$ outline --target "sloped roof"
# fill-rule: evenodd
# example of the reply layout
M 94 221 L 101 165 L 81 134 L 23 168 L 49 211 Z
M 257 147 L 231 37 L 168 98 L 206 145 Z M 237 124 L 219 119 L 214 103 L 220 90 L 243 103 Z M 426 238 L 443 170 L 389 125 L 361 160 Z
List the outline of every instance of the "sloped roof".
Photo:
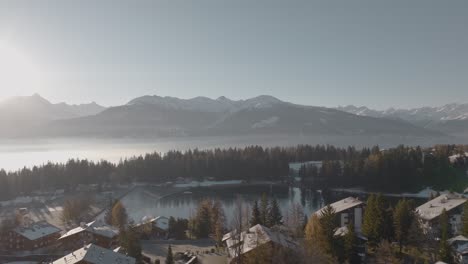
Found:
M 271 229 L 261 225 L 255 225 L 248 230 L 241 233 L 238 237 L 235 232 L 230 232 L 224 236 L 231 257 L 236 257 L 236 245 L 242 242 L 242 251 L 241 255 L 249 252 L 259 246 L 267 243 L 272 242 L 283 247 L 291 249 L 296 250 L 298 246 L 295 242 L 289 239 L 284 235 Z
M 31 226 L 23 227 L 16 227 L 13 231 L 22 236 L 32 241 L 51 235 L 55 233 L 59 233 L 61 230 L 58 228 L 44 221 L 40 221 L 42 222 L 37 222 L 30 225 Z
M 428 202 L 416 208 L 416 211 L 422 219 L 430 221 L 436 218 L 441 215 L 444 208 L 447 212 L 459 206 L 464 204 L 468 200 L 461 195 L 457 194 L 443 194 Z
M 85 231 L 102 236 L 110 238 L 112 238 L 118 235 L 119 233 L 120 232 L 116 229 L 110 226 L 104 225 L 98 226 L 95 221 L 94 221 L 87 224 L 79 226 L 69 231 L 60 237 L 59 239 L 62 239 L 76 234 Z
M 141 226 L 146 224 L 151 223 L 157 227 L 163 230 L 167 231 L 169 228 L 169 218 L 163 216 L 159 216 L 154 218 L 145 217 L 143 218 L 144 220 L 140 223 L 136 225 L 136 227 Z
M 468 242 L 468 238 L 462 235 L 457 235 L 459 236 L 456 236 L 446 241 L 450 244 L 451 244 L 455 242 Z
M 111 250 L 100 247 L 93 244 L 88 245 L 75 251 L 66 256 L 56 260 L 51 264 L 70 264 L 79 263 L 80 261 L 84 261 L 88 263 L 97 264 L 135 264 L 135 259 L 113 251 Z
M 348 209 L 364 204 L 364 202 L 354 197 L 350 197 L 343 199 L 329 205 L 334 209 L 335 213 L 339 213 Z M 319 216 L 321 216 L 326 207 L 326 206 L 322 208 L 314 213 L 315 214 Z

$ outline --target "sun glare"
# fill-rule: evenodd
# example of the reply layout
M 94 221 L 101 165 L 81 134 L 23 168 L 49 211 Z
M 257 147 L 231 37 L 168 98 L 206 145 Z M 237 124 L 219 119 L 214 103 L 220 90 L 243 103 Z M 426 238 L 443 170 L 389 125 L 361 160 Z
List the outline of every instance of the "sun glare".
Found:
M 9 91 L 13 93 L 19 93 L 26 92 L 31 89 L 36 90 L 41 86 L 41 75 L 38 69 L 24 53 L 5 42 L 0 42 L 0 91 Z

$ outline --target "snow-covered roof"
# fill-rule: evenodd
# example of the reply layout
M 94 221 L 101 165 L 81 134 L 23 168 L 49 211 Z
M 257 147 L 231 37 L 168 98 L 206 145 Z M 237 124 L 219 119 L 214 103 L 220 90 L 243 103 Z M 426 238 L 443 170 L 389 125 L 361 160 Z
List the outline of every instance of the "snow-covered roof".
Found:
M 462 235 L 458 235 L 446 241 L 455 249 L 455 250 L 458 254 L 465 255 L 468 253 L 468 238 Z
M 168 230 L 169 228 L 169 219 L 167 217 L 161 216 L 159 216 L 154 219 L 153 218 L 153 222 L 156 226 L 157 227 L 163 230 Z
M 51 264 L 71 264 L 84 262 L 94 264 L 135 264 L 135 259 L 113 251 L 111 250 L 100 247 L 93 244 L 89 244 L 89 245 L 77 250 L 66 256 L 56 260 Z
M 240 243 L 242 243 L 242 251 L 241 255 L 246 253 L 265 243 L 271 242 L 289 249 L 296 250 L 298 246 L 295 242 L 289 239 L 284 235 L 271 229 L 261 225 L 255 225 L 248 230 L 243 232 L 239 236 L 234 232 L 230 232 L 223 237 L 230 237 L 225 240 L 231 257 L 237 257 L 236 246 Z
M 119 234 L 119 230 L 118 230 L 113 227 L 105 225 L 106 226 L 91 226 L 88 230 L 89 232 L 105 237 L 109 238 L 113 238 L 117 236 Z
M 73 229 L 67 232 L 58 239 L 61 239 L 66 238 L 81 232 L 85 231 L 102 236 L 110 238 L 112 238 L 118 235 L 119 231 L 116 229 L 110 226 L 104 225 L 98 226 L 96 222 L 97 221 L 94 221 L 89 223 L 80 225 L 80 226 Z
M 349 233 L 349 230 L 347 226 L 343 226 L 338 228 L 337 228 L 334 233 L 334 236 L 337 237 L 342 237 Z
M 334 209 L 335 213 L 339 213 L 341 212 L 360 205 L 364 204 L 365 203 L 357 198 L 352 197 L 348 197 L 348 198 L 343 199 L 334 203 L 330 204 L 330 206 Z M 321 216 L 326 207 L 326 206 L 315 212 L 318 216 Z
M 447 212 L 463 204 L 468 200 L 461 195 L 457 194 L 443 194 L 428 202 L 416 208 L 416 211 L 422 219 L 429 221 L 434 219 L 441 215 L 444 208 Z
M 456 242 L 468 242 L 468 238 L 462 235 L 457 235 L 459 236 L 456 236 L 446 241 L 450 244 L 452 244 Z
M 449 156 L 449 159 L 451 163 L 455 163 L 453 162 L 457 161 L 457 159 L 462 157 L 462 155 L 458 154 L 454 154 L 456 155 Z M 468 157 L 468 152 L 465 152 L 463 156 L 464 157 Z
M 169 229 L 169 218 L 163 216 L 159 216 L 154 218 L 152 218 L 145 216 L 142 222 L 136 225 L 136 227 L 141 226 L 146 224 L 151 223 L 158 228 L 159 228 L 166 231 Z
M 16 227 L 13 231 L 22 236 L 32 241 L 51 235 L 55 233 L 59 233 L 61 230 L 58 228 L 44 221 L 40 221 L 42 222 L 37 222 L 30 225 L 26 227 Z

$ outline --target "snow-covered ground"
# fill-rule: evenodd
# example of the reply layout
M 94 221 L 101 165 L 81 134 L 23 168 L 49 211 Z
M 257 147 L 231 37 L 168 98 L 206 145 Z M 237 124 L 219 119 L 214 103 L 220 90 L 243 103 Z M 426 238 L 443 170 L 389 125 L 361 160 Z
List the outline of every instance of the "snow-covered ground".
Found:
M 189 183 L 184 183 L 174 184 L 174 187 L 181 188 L 200 187 L 207 187 L 219 185 L 230 185 L 241 184 L 242 182 L 242 180 L 229 180 L 225 181 L 193 181 Z
M 431 197 L 431 194 L 435 196 L 438 192 L 434 190 L 430 188 L 426 188 L 416 193 L 382 193 L 383 195 L 391 197 L 397 197 L 418 198 L 427 198 Z M 365 194 L 376 193 L 374 192 L 366 191 L 360 188 L 333 188 L 330 190 L 337 192 L 341 192 L 353 194 Z M 445 191 L 439 192 L 441 194 L 449 193 L 448 189 Z
M 317 167 L 319 170 L 322 166 L 323 161 L 308 161 L 304 162 L 301 162 L 289 163 L 289 169 L 298 172 L 301 167 L 301 166 L 305 165 L 309 166 L 308 165 L 312 166 L 313 165 Z

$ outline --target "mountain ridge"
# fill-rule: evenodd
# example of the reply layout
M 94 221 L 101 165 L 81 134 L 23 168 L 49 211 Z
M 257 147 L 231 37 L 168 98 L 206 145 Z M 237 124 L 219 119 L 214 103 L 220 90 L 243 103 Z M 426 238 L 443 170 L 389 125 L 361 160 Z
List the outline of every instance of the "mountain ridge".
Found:
M 38 95 L 27 97 L 15 97 L 2 105 L 16 106 L 17 113 L 10 112 L 10 128 L 0 132 L 3 137 L 16 136 L 69 137 L 173 137 L 208 136 L 263 135 L 279 134 L 291 136 L 316 135 L 337 135 L 342 136 L 365 135 L 371 136 L 380 135 L 413 136 L 441 136 L 445 133 L 419 126 L 401 120 L 359 115 L 331 108 L 293 104 L 269 95 L 263 95 L 241 100 L 233 100 L 223 96 L 213 99 L 201 96 L 188 99 L 182 99 L 174 97 L 163 97 L 155 95 L 138 97 L 131 100 L 126 104 L 102 109 L 95 103 L 74 106 L 63 103 L 53 104 Z M 91 108 L 92 106 L 100 108 L 89 112 L 77 111 L 81 106 Z

